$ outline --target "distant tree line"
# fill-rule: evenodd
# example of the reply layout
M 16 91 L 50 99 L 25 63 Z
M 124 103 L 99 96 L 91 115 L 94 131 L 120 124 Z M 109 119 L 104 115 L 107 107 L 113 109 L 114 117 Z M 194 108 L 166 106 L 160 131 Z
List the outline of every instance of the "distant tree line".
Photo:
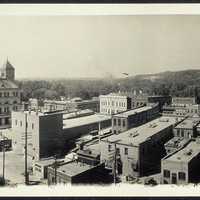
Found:
M 59 100 L 61 95 L 69 98 L 76 97 L 80 97 L 84 99 L 89 99 L 95 96 L 99 96 L 101 94 L 106 94 L 111 92 L 126 91 L 132 92 L 135 90 L 141 90 L 145 93 L 147 93 L 150 95 L 161 95 L 184 96 L 182 97 L 191 96 L 197 96 L 200 100 L 200 70 L 186 70 L 188 71 L 170 72 L 162 73 L 157 78 L 153 80 L 146 78 L 138 76 L 120 79 L 84 79 L 80 80 L 76 79 L 44 80 L 17 80 L 18 84 L 23 91 L 24 91 L 23 100 L 28 100 L 29 98 L 48 99 L 55 99 Z

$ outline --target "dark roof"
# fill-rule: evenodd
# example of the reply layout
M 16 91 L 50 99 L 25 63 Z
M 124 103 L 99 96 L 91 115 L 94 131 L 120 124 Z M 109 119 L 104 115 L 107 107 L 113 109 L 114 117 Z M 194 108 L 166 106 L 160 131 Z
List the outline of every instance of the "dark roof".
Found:
M 7 60 L 6 61 L 3 65 L 2 68 L 5 69 L 14 69 L 14 68 L 11 63 Z
M 4 79 L 0 79 L 0 89 L 17 89 L 18 87 L 14 82 Z

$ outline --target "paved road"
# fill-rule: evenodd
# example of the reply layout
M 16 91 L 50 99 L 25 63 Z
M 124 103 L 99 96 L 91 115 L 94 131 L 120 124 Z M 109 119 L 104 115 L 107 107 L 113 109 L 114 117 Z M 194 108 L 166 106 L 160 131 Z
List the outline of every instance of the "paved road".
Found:
M 9 151 L 5 152 L 5 178 L 9 180 L 11 184 L 23 184 L 25 179 L 23 173 L 24 175 L 24 155 L 19 150 L 15 149 L 13 151 Z M 0 152 L 0 174 L 2 174 L 3 168 L 2 169 L 3 163 L 3 154 L 4 153 Z M 29 159 L 28 166 L 31 166 L 31 163 Z

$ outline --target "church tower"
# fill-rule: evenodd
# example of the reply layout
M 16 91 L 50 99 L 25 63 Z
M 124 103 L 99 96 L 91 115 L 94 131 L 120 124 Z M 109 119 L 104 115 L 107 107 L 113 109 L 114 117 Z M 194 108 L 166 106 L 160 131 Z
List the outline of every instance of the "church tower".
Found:
M 0 71 L 1 73 L 1 77 L 2 79 L 6 79 L 12 81 L 16 80 L 15 79 L 15 70 L 14 68 L 8 60 L 7 58 L 6 62 L 5 62 L 0 70 L 2 71 Z

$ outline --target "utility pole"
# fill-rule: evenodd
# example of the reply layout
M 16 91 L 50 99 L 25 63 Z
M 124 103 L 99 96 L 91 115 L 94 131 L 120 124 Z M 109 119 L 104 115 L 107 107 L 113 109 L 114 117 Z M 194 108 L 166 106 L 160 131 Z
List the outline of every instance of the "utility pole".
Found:
M 5 183 L 5 147 L 4 146 L 5 144 L 3 140 L 2 151 L 3 149 L 3 183 Z
M 116 184 L 116 143 L 114 143 L 114 184 Z
M 57 155 L 55 155 L 55 159 L 54 168 L 55 172 L 54 170 L 55 176 L 54 174 L 55 178 L 55 184 L 57 184 Z
M 29 184 L 28 175 L 28 171 L 27 156 L 27 146 L 28 142 L 27 135 L 27 125 L 28 127 L 27 120 L 27 113 L 25 113 L 25 184 L 28 185 Z
M 99 146 L 100 144 L 101 139 L 100 136 L 101 126 L 101 122 L 99 122 L 99 128 L 98 132 L 99 140 Z

